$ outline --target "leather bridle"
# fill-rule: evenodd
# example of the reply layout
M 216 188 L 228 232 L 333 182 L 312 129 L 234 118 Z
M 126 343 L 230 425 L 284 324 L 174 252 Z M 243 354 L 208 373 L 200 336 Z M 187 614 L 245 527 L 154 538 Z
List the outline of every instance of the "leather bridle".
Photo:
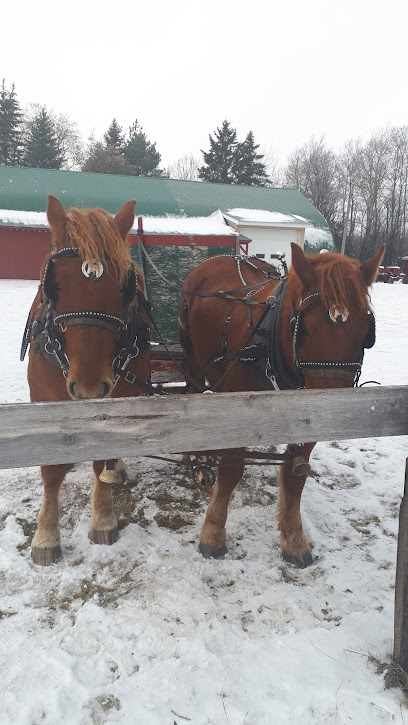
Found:
M 80 256 L 78 248 L 66 247 L 49 257 L 44 273 L 41 286 L 45 299 L 44 312 L 36 319 L 28 318 L 22 342 L 20 360 L 23 360 L 30 341 L 35 341 L 34 351 L 38 354 L 43 355 L 47 360 L 61 369 L 66 378 L 69 372 L 69 360 L 64 350 L 64 335 L 69 327 L 78 326 L 86 326 L 99 327 L 112 333 L 116 339 L 115 354 L 112 364 L 115 386 L 121 377 L 148 392 L 151 388 L 150 381 L 146 383 L 137 379 L 127 368 L 131 361 L 149 347 L 149 326 L 142 313 L 148 304 L 142 293 L 137 287 L 137 278 L 133 264 L 129 269 L 128 279 L 122 289 L 124 311 L 122 317 L 95 310 L 86 310 L 72 311 L 58 314 L 56 308 L 58 289 L 52 277 L 52 263 L 61 258 L 76 258 Z M 91 274 L 88 279 L 95 281 Z
M 360 378 L 364 354 L 364 349 L 371 348 L 375 342 L 375 319 L 373 313 L 367 309 L 369 320 L 369 330 L 362 343 L 362 351 L 359 361 L 306 361 L 302 359 L 299 353 L 299 336 L 302 312 L 313 303 L 320 301 L 320 294 L 315 292 L 300 300 L 296 313 L 292 309 L 290 321 L 293 333 L 293 361 L 297 371 L 298 379 L 301 384 L 300 387 L 304 387 L 304 376 L 328 379 L 337 379 L 352 383 L 356 387 Z

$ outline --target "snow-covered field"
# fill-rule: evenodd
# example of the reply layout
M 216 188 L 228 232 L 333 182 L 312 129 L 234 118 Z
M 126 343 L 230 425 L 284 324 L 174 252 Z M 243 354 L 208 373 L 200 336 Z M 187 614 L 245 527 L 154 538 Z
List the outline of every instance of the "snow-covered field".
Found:
M 224 561 L 206 561 L 197 553 L 197 537 L 206 508 L 185 474 L 170 464 L 147 459 L 127 460 L 129 483 L 114 489 L 122 534 L 113 547 L 93 546 L 87 538 L 91 465 L 79 464 L 67 475 L 62 496 L 62 541 L 64 560 L 56 566 L 43 568 L 32 565 L 29 546 L 43 494 L 39 468 L 0 471 L 0 725 L 79 725 L 113 723 L 144 725 L 310 725 L 408 723 L 408 715 L 399 690 L 385 690 L 381 665 L 389 662 L 393 640 L 393 605 L 398 515 L 408 438 L 345 441 L 317 444 L 303 498 L 303 518 L 318 560 L 309 569 L 297 571 L 281 560 L 275 514 L 277 494 L 275 469 L 250 467 L 235 494 L 228 521 L 229 554 Z M 408 383 L 408 286 L 376 284 L 372 294 L 377 316 L 377 344 L 366 356 L 362 380 L 375 379 L 386 385 Z M 0 362 L 0 402 L 26 401 L 29 397 L 25 377 L 26 365 L 18 361 L 21 336 L 36 283 L 0 280 L 0 320 L 2 339 Z

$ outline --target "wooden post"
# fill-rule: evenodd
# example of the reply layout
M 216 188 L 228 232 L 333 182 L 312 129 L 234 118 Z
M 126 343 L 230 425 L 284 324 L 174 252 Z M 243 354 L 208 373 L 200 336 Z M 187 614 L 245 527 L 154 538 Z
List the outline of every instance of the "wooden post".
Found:
M 394 646 L 393 659 L 395 664 L 400 667 L 408 674 L 408 457 L 406 463 L 405 474 L 404 495 L 401 503 L 399 517 L 399 525 L 396 572 L 395 595 L 394 636 Z

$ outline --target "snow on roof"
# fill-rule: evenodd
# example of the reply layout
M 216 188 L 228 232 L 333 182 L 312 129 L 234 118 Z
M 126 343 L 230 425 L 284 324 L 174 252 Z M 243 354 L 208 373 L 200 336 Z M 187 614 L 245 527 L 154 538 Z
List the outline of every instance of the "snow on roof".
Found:
M 6 210 L 2 209 L 0 212 L 0 224 L 3 225 L 33 227 L 49 227 L 48 220 L 45 212 L 22 211 L 14 210 Z
M 232 236 L 236 235 L 235 231 L 225 223 L 222 213 L 218 211 L 207 217 L 165 216 L 161 217 L 147 216 L 142 217 L 143 231 L 148 234 L 168 234 L 201 235 L 209 236 L 214 235 L 225 235 Z M 49 226 L 46 212 L 17 211 L 13 210 L 0 210 L 0 225 L 48 228 Z M 136 233 L 138 225 L 138 221 L 136 216 L 132 231 Z
M 334 250 L 333 240 L 331 234 L 326 230 L 320 228 L 312 227 L 305 227 L 305 243 L 310 247 L 319 247 L 323 246 L 327 247 L 330 252 Z
M 144 233 L 165 234 L 207 235 L 236 235 L 235 231 L 225 223 L 223 216 L 220 210 L 207 217 L 195 217 L 165 216 L 161 217 L 145 216 L 142 217 L 143 229 Z M 137 230 L 137 220 L 134 226 Z
M 261 209 L 232 208 L 234 209 L 228 209 L 226 215 L 234 218 L 242 222 L 252 223 L 279 224 L 294 224 L 301 222 L 302 226 L 308 223 L 308 220 L 298 215 L 284 214 L 277 212 L 272 212 Z

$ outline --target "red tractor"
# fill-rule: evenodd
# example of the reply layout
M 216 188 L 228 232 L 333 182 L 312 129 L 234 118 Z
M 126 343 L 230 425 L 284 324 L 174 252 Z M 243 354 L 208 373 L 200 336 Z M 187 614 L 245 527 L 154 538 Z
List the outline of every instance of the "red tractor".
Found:
M 399 281 L 400 279 L 407 284 L 408 280 L 405 273 L 401 273 L 401 268 L 398 266 L 388 266 L 386 267 L 380 266 L 378 272 L 377 277 L 377 281 L 381 281 L 385 283 L 393 284 L 395 281 Z M 407 259 L 407 267 L 408 265 L 408 257 Z

